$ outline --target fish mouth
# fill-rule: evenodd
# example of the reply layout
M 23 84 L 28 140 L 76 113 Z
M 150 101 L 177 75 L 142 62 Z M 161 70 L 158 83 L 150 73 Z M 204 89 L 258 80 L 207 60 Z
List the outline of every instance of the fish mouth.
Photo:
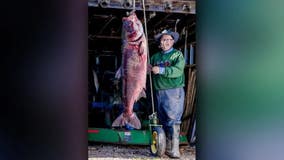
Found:
M 140 40 L 143 36 L 142 32 L 138 37 L 137 34 L 138 33 L 134 33 L 129 35 L 128 34 L 128 38 L 130 42 L 136 42 Z M 136 37 L 138 38 L 135 38 Z

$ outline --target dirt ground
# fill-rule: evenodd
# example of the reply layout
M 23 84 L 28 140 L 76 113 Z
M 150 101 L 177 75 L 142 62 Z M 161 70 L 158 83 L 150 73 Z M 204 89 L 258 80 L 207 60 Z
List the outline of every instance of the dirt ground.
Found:
M 161 157 L 156 157 L 151 155 L 149 148 L 149 146 L 143 146 L 125 145 L 105 144 L 89 144 L 88 151 L 88 156 L 89 156 L 88 160 L 119 160 L 126 159 L 130 160 L 149 159 L 154 159 L 159 160 L 157 159 L 167 160 L 172 159 L 165 155 Z M 181 158 L 179 159 L 186 160 L 195 160 L 195 147 L 191 147 L 188 145 L 181 145 L 180 148 Z

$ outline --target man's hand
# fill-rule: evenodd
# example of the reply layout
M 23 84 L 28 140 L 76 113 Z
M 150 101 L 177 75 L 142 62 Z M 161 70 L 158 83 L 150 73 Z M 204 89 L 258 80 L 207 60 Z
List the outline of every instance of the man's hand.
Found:
M 153 68 L 152 66 L 152 72 L 155 74 L 159 74 L 159 67 L 158 66 L 154 66 Z

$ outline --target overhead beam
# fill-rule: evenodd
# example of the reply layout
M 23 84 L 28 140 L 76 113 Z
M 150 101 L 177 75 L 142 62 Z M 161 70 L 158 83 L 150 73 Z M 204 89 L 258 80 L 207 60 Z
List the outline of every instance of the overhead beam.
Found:
M 196 3 L 195 1 L 187 0 L 145 0 L 145 10 L 148 11 L 162 12 L 173 13 L 194 14 L 196 14 Z M 109 8 L 116 9 L 124 9 L 129 10 L 133 9 L 133 4 L 135 4 L 135 10 L 143 10 L 143 7 L 142 0 L 135 0 L 135 3 L 131 3 L 134 1 L 132 0 L 89 0 L 88 2 L 88 6 L 91 7 Z

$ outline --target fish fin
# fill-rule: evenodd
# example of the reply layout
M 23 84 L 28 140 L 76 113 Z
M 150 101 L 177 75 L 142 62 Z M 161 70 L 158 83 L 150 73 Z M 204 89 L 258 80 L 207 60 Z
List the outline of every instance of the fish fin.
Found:
M 115 76 L 116 79 L 120 79 L 122 75 L 122 67 L 118 67 L 120 68 L 116 71 Z
M 145 89 L 142 89 L 142 90 L 139 95 L 137 99 L 138 100 L 143 97 L 144 98 L 146 98 L 146 94 Z
M 125 125 L 126 121 L 126 119 L 123 115 L 123 113 L 121 114 L 113 121 L 112 126 L 113 127 L 121 127 Z
M 143 55 L 144 51 L 144 47 L 142 47 L 143 43 L 142 40 L 139 44 L 139 54 L 140 56 Z

